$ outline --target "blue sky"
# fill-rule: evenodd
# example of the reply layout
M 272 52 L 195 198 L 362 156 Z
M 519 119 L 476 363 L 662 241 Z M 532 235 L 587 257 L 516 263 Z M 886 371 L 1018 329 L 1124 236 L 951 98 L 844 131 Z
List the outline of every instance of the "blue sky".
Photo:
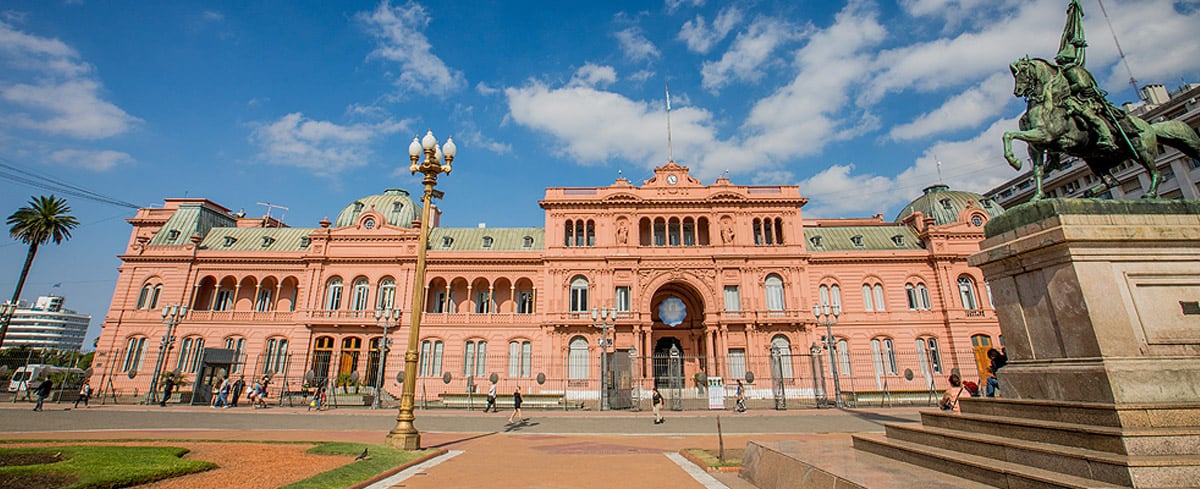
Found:
M 9 0 L 0 5 L 0 163 L 141 206 L 159 205 L 167 197 L 204 197 L 254 216 L 266 212 L 256 201 L 288 206 L 282 217 L 291 226 L 313 227 L 358 197 L 396 186 L 417 194 L 420 180 L 408 174 L 407 145 L 413 136 L 431 128 L 441 139 L 453 135 L 459 150 L 453 175 L 442 177 L 444 226 L 543 226 L 538 200 L 546 187 L 608 185 L 620 174 L 638 183 L 667 160 L 665 84 L 670 83 L 674 158 L 707 184 L 726 171 L 736 184 L 795 184 L 811 200 L 804 214 L 823 217 L 893 216 L 939 176 L 955 188 L 981 192 L 1015 175 L 1000 158 L 1000 133 L 1014 128 L 1024 105 L 1012 96 L 1008 63 L 1025 55 L 1053 58 L 1065 18 L 1066 0 L 746 1 L 668 0 L 664 2 L 412 2 L 222 1 L 188 2 Z M 25 300 L 51 291 L 67 296 L 68 307 L 94 315 L 89 346 L 108 308 L 132 209 L 70 196 L 80 226 L 66 245 L 43 247 L 25 289 Z M 1162 83 L 1169 89 L 1200 80 L 1200 0 L 1110 0 L 1105 6 L 1132 73 L 1140 83 Z M 1117 104 L 1135 99 L 1109 27 L 1096 0 L 1084 0 L 1089 66 Z M 11 295 L 26 247 L 6 237 L 0 244 L 0 296 Z M 6 216 L 43 190 L 0 177 L 0 210 Z

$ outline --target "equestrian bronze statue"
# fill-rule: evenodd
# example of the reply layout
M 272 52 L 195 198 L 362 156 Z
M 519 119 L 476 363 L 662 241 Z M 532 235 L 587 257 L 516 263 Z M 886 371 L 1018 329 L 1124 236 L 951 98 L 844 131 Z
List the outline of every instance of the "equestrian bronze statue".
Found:
M 1119 184 L 1110 171 L 1128 160 L 1134 160 L 1145 169 L 1150 178 L 1150 185 L 1142 198 L 1156 198 L 1161 176 L 1155 165 L 1160 143 L 1176 148 L 1191 158 L 1200 159 L 1200 135 L 1183 121 L 1168 121 L 1151 124 L 1126 112 L 1110 103 L 1090 72 L 1084 67 L 1086 42 L 1082 30 L 1082 9 L 1077 0 L 1072 0 L 1068 10 L 1068 19 L 1055 63 L 1041 59 L 1025 57 L 1009 65 L 1015 80 L 1014 96 L 1027 100 L 1027 108 L 1019 122 L 1020 131 L 1005 132 L 1003 136 L 1005 158 L 1014 169 L 1021 170 L 1022 162 L 1013 155 L 1012 140 L 1017 139 L 1027 142 L 1036 188 L 1031 201 L 1043 198 L 1043 178 L 1046 172 L 1058 168 L 1063 153 L 1082 159 L 1102 183 L 1085 191 L 1084 197 L 1093 197 Z

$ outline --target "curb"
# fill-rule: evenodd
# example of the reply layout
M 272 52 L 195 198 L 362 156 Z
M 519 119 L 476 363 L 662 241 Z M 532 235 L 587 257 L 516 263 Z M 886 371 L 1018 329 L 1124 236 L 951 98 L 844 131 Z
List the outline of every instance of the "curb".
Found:
M 714 467 L 710 466 L 693 455 L 687 450 L 691 449 L 681 449 L 678 453 L 691 462 L 708 472 L 739 473 L 741 468 L 740 466 L 728 466 Z
M 448 453 L 448 449 L 440 448 L 430 453 L 408 462 L 387 470 L 365 481 L 349 486 L 348 489 L 364 489 L 369 486 L 398 473 L 408 468 L 419 464 L 434 458 Z

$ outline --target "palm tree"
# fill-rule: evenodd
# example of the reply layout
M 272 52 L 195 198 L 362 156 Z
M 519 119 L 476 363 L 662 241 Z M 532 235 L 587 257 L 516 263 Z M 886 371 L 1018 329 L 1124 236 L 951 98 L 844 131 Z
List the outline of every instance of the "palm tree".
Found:
M 10 303 L 14 305 L 18 302 L 26 279 L 39 246 L 52 240 L 56 245 L 71 238 L 70 231 L 79 224 L 74 216 L 68 215 L 71 210 L 66 201 L 51 195 L 31 199 L 27 206 L 19 208 L 6 220 L 10 228 L 10 236 L 30 246 Z M 0 319 L 0 348 L 2 348 L 12 315 L 11 311 Z

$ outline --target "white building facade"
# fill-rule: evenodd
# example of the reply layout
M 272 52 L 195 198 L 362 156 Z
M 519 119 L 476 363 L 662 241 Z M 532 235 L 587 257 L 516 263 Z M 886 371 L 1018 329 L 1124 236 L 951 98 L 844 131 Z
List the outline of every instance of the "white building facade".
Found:
M 91 320 L 91 315 L 79 314 L 74 311 L 63 308 L 64 298 L 60 296 L 39 296 L 32 306 L 23 300 L 13 315 L 3 346 L 12 348 L 19 347 L 80 351 Z

